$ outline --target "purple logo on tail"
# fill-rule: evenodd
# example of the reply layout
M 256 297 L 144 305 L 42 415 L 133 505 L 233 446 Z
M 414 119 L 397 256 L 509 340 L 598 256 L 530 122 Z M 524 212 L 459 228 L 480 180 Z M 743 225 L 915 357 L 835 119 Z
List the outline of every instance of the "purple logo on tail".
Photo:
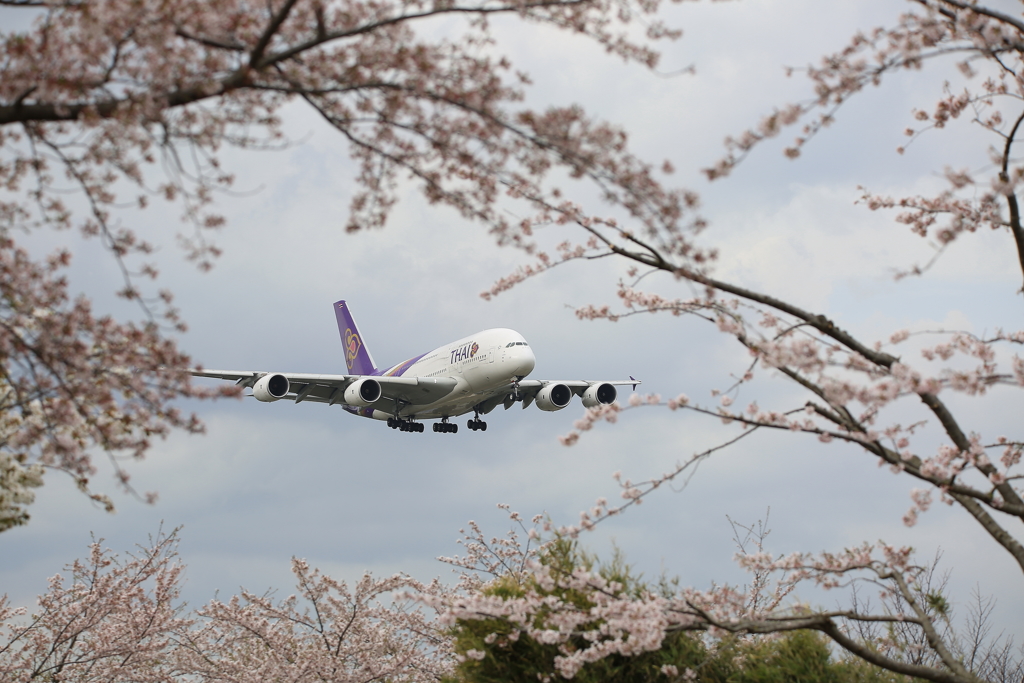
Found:
M 344 300 L 335 302 L 334 307 L 339 331 L 344 348 L 346 365 L 351 374 L 365 375 L 379 374 L 367 348 L 365 342 L 352 317 L 351 312 Z
M 346 329 L 344 335 L 344 342 L 346 353 L 346 360 L 348 368 L 351 369 L 354 362 L 362 345 L 358 335 L 353 333 L 351 329 Z

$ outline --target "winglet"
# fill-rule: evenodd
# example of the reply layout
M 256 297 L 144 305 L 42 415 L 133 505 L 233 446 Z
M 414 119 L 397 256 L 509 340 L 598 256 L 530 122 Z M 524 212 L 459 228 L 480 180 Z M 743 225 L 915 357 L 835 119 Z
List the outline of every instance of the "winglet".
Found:
M 633 379 L 634 383 L 632 386 L 632 390 L 635 391 L 636 387 L 639 382 L 639 381 L 634 378 L 633 376 L 629 376 L 632 381 Z
M 343 299 L 334 303 L 334 308 L 341 338 L 345 353 L 346 365 L 350 374 L 365 375 L 375 374 L 377 369 L 361 335 L 351 315 L 349 307 Z

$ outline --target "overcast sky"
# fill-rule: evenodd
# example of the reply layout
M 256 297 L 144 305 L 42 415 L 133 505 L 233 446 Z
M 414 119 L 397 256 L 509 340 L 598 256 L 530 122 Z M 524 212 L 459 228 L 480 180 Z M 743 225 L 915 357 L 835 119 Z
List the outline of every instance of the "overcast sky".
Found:
M 907 3 L 889 0 L 836 3 L 811 0 L 746 0 L 671 7 L 670 18 L 686 35 L 666 49 L 660 72 L 695 66 L 695 74 L 668 77 L 623 64 L 590 44 L 532 26 L 498 22 L 499 48 L 534 77 L 530 103 L 578 104 L 629 129 L 634 150 L 656 164 L 667 157 L 679 171 L 671 181 L 700 191 L 711 226 L 706 239 L 722 249 L 720 274 L 824 313 L 869 342 L 903 328 L 1016 329 L 1021 318 L 1020 276 L 1008 234 L 972 235 L 921 279 L 892 282 L 892 270 L 929 259 L 928 245 L 886 216 L 855 205 L 860 184 L 882 193 L 908 194 L 938 187 L 942 166 L 979 168 L 988 143 L 966 125 L 919 139 L 903 157 L 895 153 L 914 107 L 931 108 L 950 69 L 897 78 L 854 99 L 795 163 L 782 158 L 780 142 L 758 150 L 729 179 L 708 186 L 698 172 L 721 155 L 724 136 L 739 133 L 777 105 L 808 97 L 807 80 L 783 73 L 842 47 L 853 31 L 891 22 Z M 294 555 L 343 578 L 403 571 L 422 579 L 449 573 L 434 557 L 458 553 L 459 528 L 472 518 L 499 536 L 509 527 L 497 502 L 529 515 L 544 512 L 557 523 L 571 523 L 600 496 L 617 497 L 612 472 L 643 480 L 736 433 L 730 428 L 692 414 L 653 408 L 632 411 L 616 425 L 601 425 L 570 449 L 557 443 L 583 411 L 578 402 L 556 414 L 518 407 L 490 414 L 487 432 L 406 434 L 324 405 L 246 400 L 190 405 L 208 424 L 205 437 L 174 435 L 129 469 L 139 490 L 160 492 L 153 507 L 116 493 L 117 514 L 105 515 L 58 475 L 50 475 L 31 509 L 31 523 L 0 536 L 0 590 L 26 606 L 65 563 L 83 554 L 92 534 L 122 552 L 163 527 L 183 526 L 181 554 L 188 566 L 186 598 L 195 605 L 239 590 L 292 592 L 289 559 Z M 610 261 L 562 267 L 485 303 L 478 294 L 523 260 L 520 254 L 495 247 L 485 230 L 422 200 L 411 185 L 382 232 L 343 234 L 354 171 L 343 140 L 297 104 L 285 110 L 292 147 L 276 152 L 226 152 L 225 163 L 237 173 L 236 192 L 217 201 L 230 224 L 217 238 L 225 253 L 211 273 L 199 273 L 181 260 L 173 240 L 178 209 L 156 206 L 138 218 L 161 244 L 162 285 L 174 290 L 190 329 L 181 343 L 203 366 L 226 369 L 338 373 L 345 367 L 331 302 L 345 297 L 378 364 L 386 366 L 487 327 L 512 327 L 523 334 L 537 354 L 536 379 L 643 379 L 643 390 L 671 397 L 681 392 L 706 402 L 746 367 L 746 353 L 700 321 L 638 316 L 615 324 L 575 320 L 574 305 L 612 303 L 621 265 Z M 957 600 L 965 600 L 974 586 L 998 596 L 998 624 L 1021 631 L 1024 609 L 1019 570 L 964 514 L 938 505 L 909 530 L 900 523 L 914 482 L 894 476 L 859 451 L 784 434 L 750 438 L 703 465 L 683 491 L 665 490 L 584 538 L 585 546 L 607 556 L 614 542 L 646 577 L 665 573 L 697 587 L 744 578 L 733 566 L 728 516 L 749 524 L 771 511 L 771 552 L 831 550 L 878 539 L 915 545 L 924 561 L 940 550 Z M 1019 423 L 1020 396 L 1007 392 L 981 402 L 951 401 L 973 430 L 994 437 Z M 111 261 L 95 244 L 76 242 L 73 283 L 108 306 L 118 278 Z M 765 373 L 738 398 L 791 409 L 805 398 Z M 113 494 L 115 485 L 106 468 L 93 482 Z M 36 236 L 37 250 L 69 237 Z M 672 283 L 653 283 L 660 290 L 686 295 Z

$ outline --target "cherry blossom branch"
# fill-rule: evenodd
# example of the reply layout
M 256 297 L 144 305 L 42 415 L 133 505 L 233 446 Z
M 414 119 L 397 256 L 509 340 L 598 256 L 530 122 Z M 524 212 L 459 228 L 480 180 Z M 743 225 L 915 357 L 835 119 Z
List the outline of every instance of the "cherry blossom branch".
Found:
M 270 42 L 288 17 L 298 0 L 285 0 L 278 11 L 273 15 L 256 44 L 250 53 L 248 68 L 258 70 L 270 65 L 276 60 L 272 58 L 263 63 L 264 53 Z
M 1010 16 L 998 11 L 973 3 L 968 4 L 959 0 L 937 0 L 937 4 L 952 7 L 972 13 L 990 17 L 996 19 L 1000 22 L 1014 26 L 1019 31 L 1024 32 L 1024 23 Z M 914 0 L 927 7 L 932 7 L 927 0 Z M 951 17 L 955 19 L 955 15 Z
M 1024 272 L 1024 227 L 1022 227 L 1018 201 L 1015 192 L 1010 192 L 1005 195 L 1010 214 L 1009 225 L 1017 247 L 1018 259 L 1022 272 Z M 1014 123 L 1010 132 L 1006 137 L 1002 159 L 1002 166 L 999 176 L 1000 181 L 1005 185 L 1010 186 L 1010 174 L 1009 167 L 1011 146 L 1015 140 L 1016 133 L 1024 119 L 1024 111 Z
M 829 391 L 783 364 L 773 361 L 772 366 L 825 400 L 834 408 L 841 407 L 846 413 L 830 411 L 809 402 L 808 407 L 845 430 L 838 431 L 822 429 L 812 424 L 805 424 L 772 416 L 768 419 L 749 417 L 720 408 L 713 411 L 694 406 L 686 406 L 691 410 L 749 426 L 789 429 L 818 435 L 822 440 L 835 438 L 857 444 L 880 457 L 899 471 L 904 471 L 938 488 L 962 505 L 1000 545 L 1012 555 L 1024 569 L 1021 544 L 987 512 L 979 505 L 979 501 L 1006 514 L 1024 518 L 1024 504 L 1006 476 L 997 470 L 987 458 L 981 456 L 981 446 L 965 435 L 945 405 L 934 392 L 920 387 L 907 391 L 917 395 L 937 418 L 958 452 L 969 458 L 969 463 L 995 485 L 988 492 L 956 482 L 957 470 L 949 471 L 909 453 L 888 449 L 844 407 L 830 397 Z M 760 352 L 759 342 L 751 341 L 739 328 L 723 327 L 751 350 Z M 872 351 L 875 358 L 888 365 L 885 370 L 902 372 L 893 357 Z M 826 331 L 831 338 L 843 340 L 841 331 L 837 334 L 832 327 L 812 324 L 813 328 Z M 770 302 L 769 297 L 750 297 L 760 303 Z M 906 521 L 912 523 L 917 514 L 915 508 Z M 815 319 L 804 311 L 801 317 L 804 321 Z M 796 328 L 792 326 L 779 335 L 789 334 Z M 704 283 L 718 284 L 709 278 L 703 278 Z M 739 288 L 731 288 L 732 293 L 743 293 Z M 1007 460 L 1008 467 L 1020 460 Z M 572 443 L 571 435 L 562 442 Z M 854 348 L 866 349 L 862 343 Z
M 64 165 L 72 179 L 78 184 L 89 205 L 95 227 L 102 236 L 104 246 L 113 257 L 122 277 L 124 287 L 119 294 L 127 299 L 135 301 L 149 320 L 155 322 L 156 317 L 135 286 L 132 275 L 123 258 L 130 252 L 134 251 L 146 254 L 151 253 L 152 247 L 145 242 L 136 243 L 130 234 L 123 234 L 119 237 L 114 235 L 107 220 L 107 213 L 100 208 L 99 201 L 90 182 L 82 174 L 75 163 L 65 155 L 61 149 L 45 138 L 38 138 Z M 37 139 L 32 130 L 26 127 L 26 132 L 31 139 Z M 83 232 L 93 230 L 92 226 L 85 226 Z
M 316 38 L 296 45 L 288 49 L 273 53 L 254 67 L 261 69 L 289 59 L 327 43 L 368 34 L 394 25 L 448 14 L 485 15 L 527 11 L 533 9 L 553 7 L 569 7 L 581 4 L 586 0 L 535 0 L 526 2 L 499 3 L 491 8 L 483 5 L 471 6 L 436 6 L 427 11 L 403 13 L 397 16 L 366 23 L 353 28 L 318 34 Z
M 571 7 L 581 4 L 583 0 L 543 0 L 535 2 L 500 3 L 496 6 L 437 6 L 425 11 L 405 13 L 353 27 L 325 33 L 282 50 L 264 54 L 271 41 L 279 32 L 298 0 L 288 0 L 270 20 L 250 53 L 248 65 L 210 83 L 172 90 L 162 95 L 168 108 L 181 107 L 224 94 L 249 85 L 250 71 L 261 71 L 332 42 L 376 32 L 394 25 L 449 14 L 472 14 L 527 13 L 534 9 Z M 0 126 L 16 122 L 39 121 L 76 121 L 85 111 L 103 118 L 113 116 L 123 106 L 135 102 L 128 97 L 96 102 L 83 102 L 77 103 L 0 105 Z M 178 35 L 209 47 L 237 51 L 241 45 L 214 40 L 209 37 L 197 38 L 183 28 L 175 27 Z M 591 36 L 607 42 L 607 37 L 592 33 Z M 651 55 L 643 55 L 643 61 L 651 61 Z M 619 47 L 618 52 L 629 54 Z

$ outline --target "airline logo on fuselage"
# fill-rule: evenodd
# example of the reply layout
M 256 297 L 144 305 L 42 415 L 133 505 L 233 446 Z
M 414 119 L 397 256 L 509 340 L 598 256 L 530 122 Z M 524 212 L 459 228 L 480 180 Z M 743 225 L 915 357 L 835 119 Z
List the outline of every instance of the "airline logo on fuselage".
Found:
M 476 342 L 471 342 L 451 351 L 451 364 L 474 357 L 479 350 L 479 346 Z
M 361 341 L 358 335 L 356 334 L 349 328 L 345 330 L 345 342 L 346 360 L 348 368 L 351 370 L 354 361 L 361 347 Z

